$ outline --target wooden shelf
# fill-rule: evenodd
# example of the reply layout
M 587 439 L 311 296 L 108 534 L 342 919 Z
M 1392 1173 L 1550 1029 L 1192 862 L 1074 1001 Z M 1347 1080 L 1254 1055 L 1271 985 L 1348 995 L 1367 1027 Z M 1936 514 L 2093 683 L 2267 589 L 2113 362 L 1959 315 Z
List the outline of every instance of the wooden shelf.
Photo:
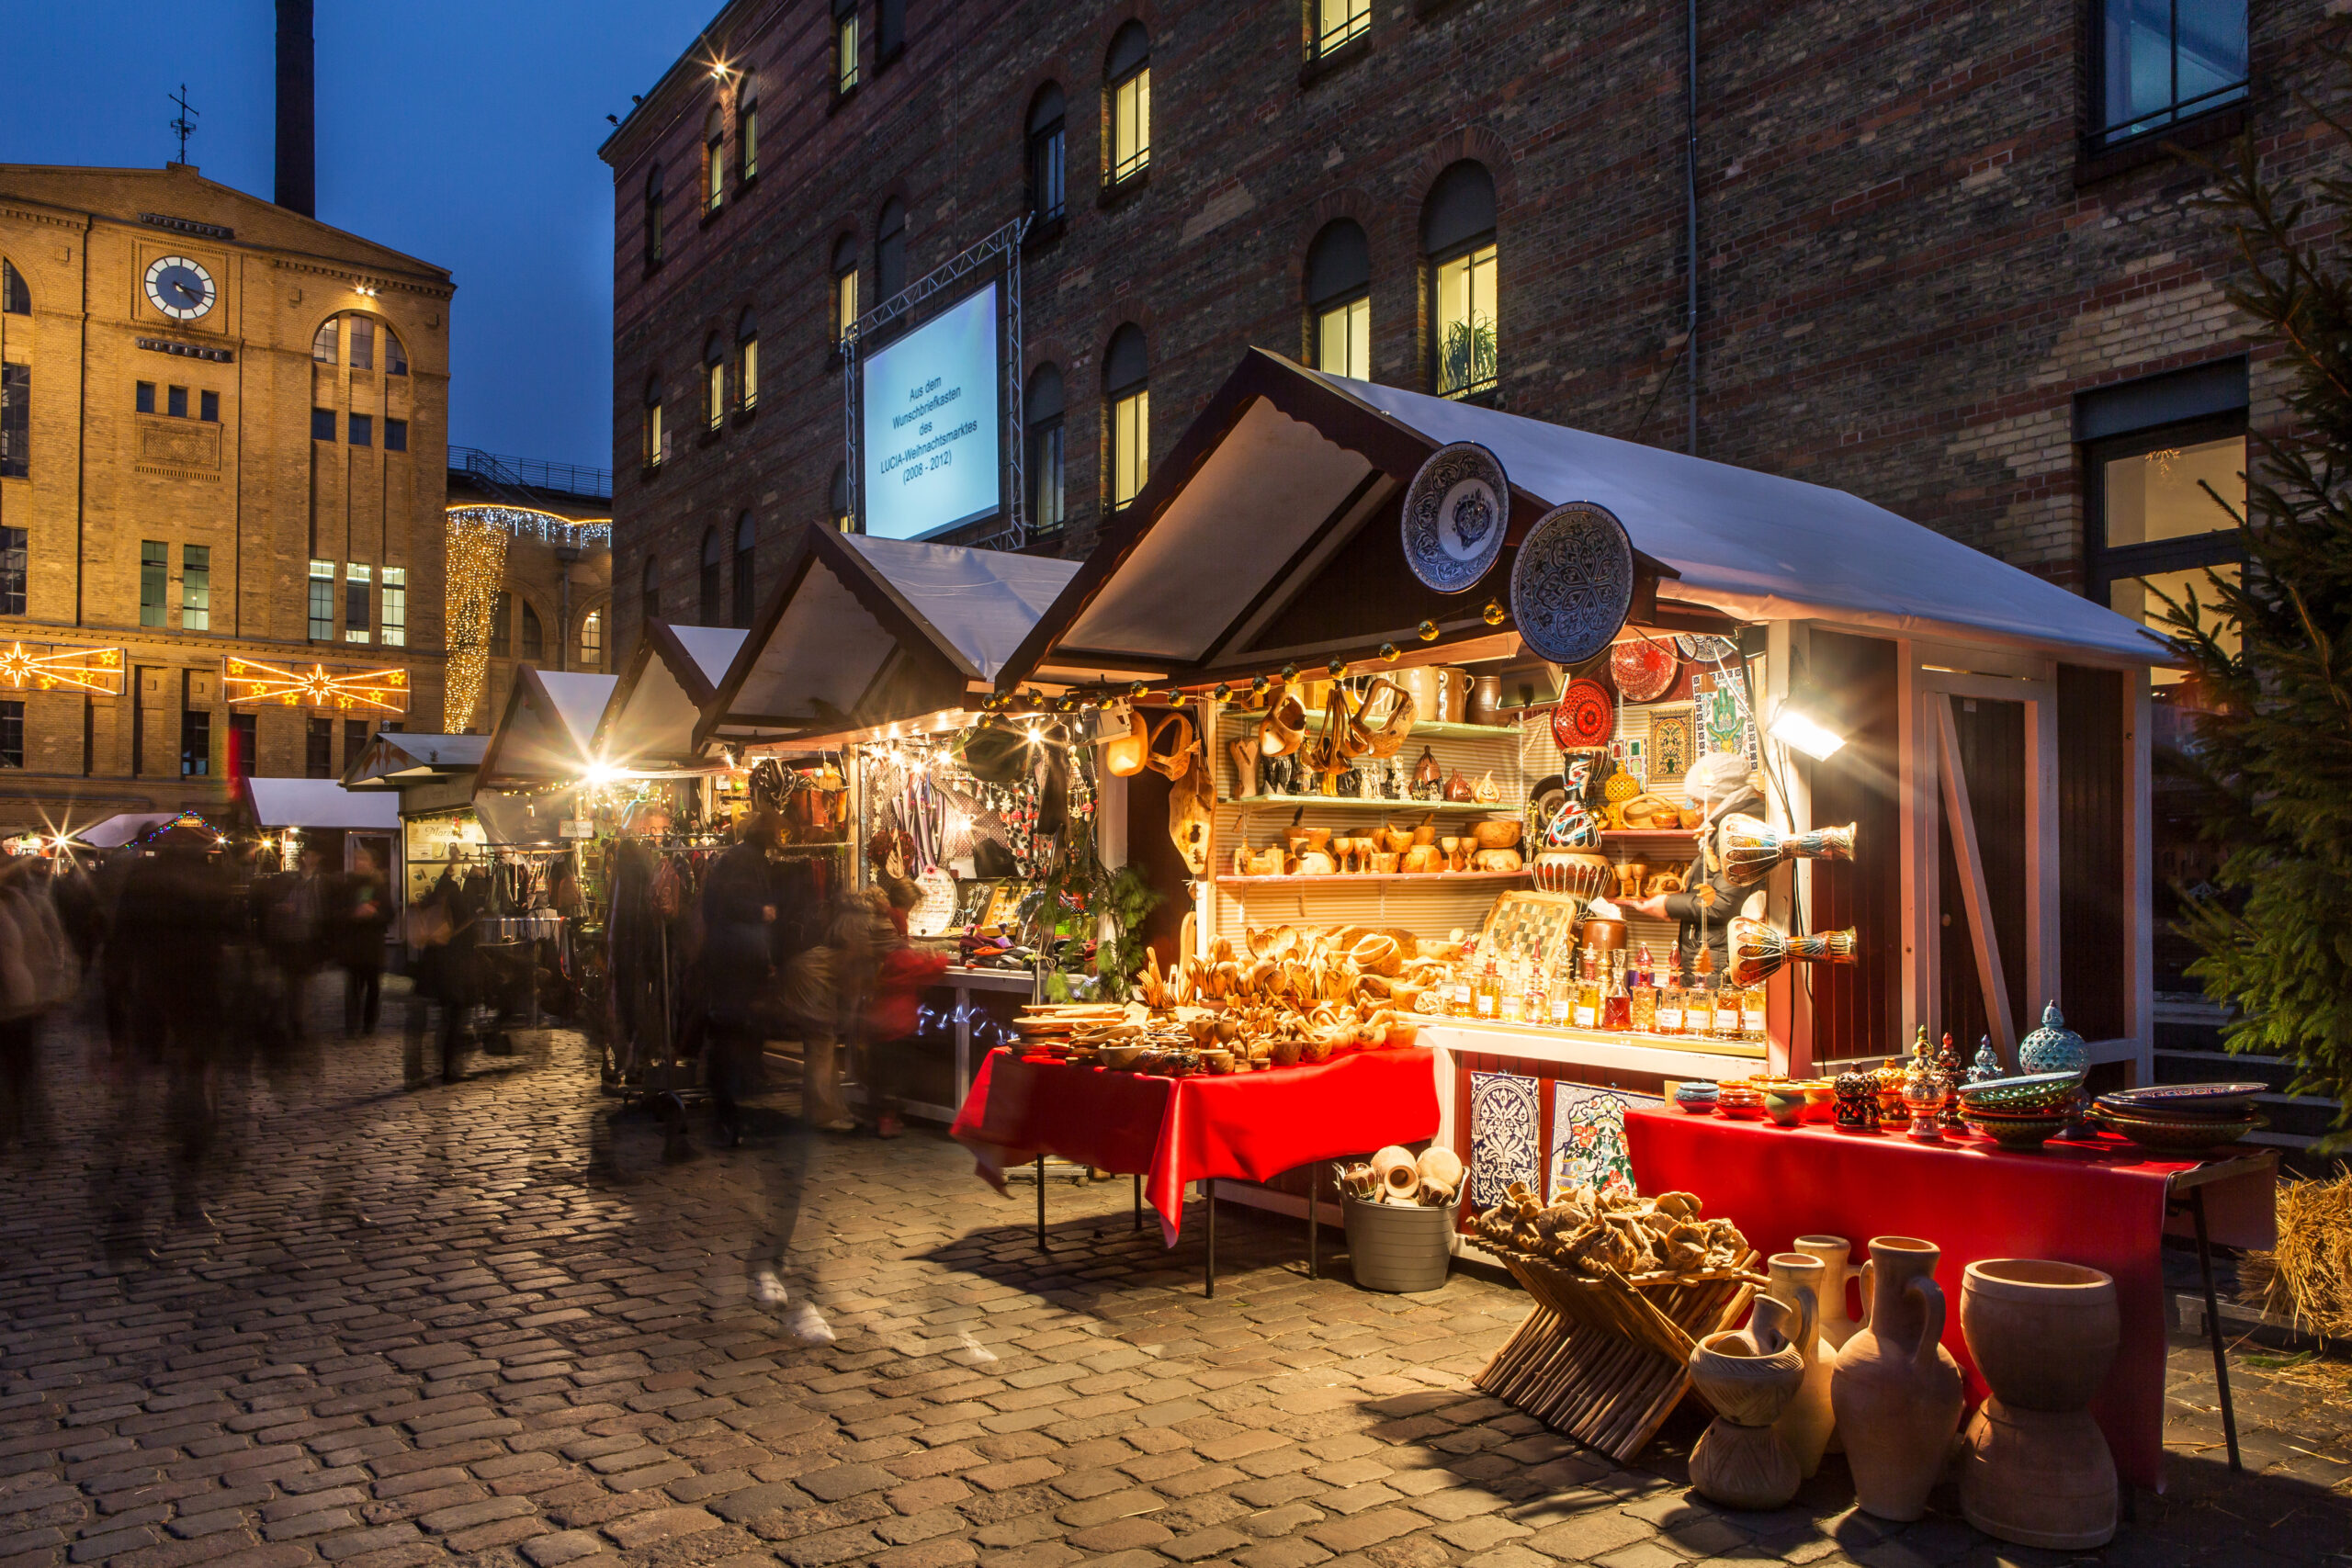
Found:
M 1695 843 L 1696 831 L 1685 829 L 1604 829 L 1600 836 L 1603 845 L 1617 844 L 1629 848 L 1677 848 L 1688 850 Z
M 1295 886 L 1384 884 L 1420 884 L 1434 887 L 1469 884 L 1495 885 L 1532 880 L 1532 872 L 1524 870 L 1512 873 L 1459 872 L 1372 874 L 1287 874 L 1243 875 L 1221 873 L 1213 879 L 1218 885 Z
M 1436 801 L 1394 801 L 1335 795 L 1260 795 L 1229 797 L 1224 804 L 1245 807 L 1320 807 L 1378 811 L 1394 817 L 1441 811 L 1497 813 L 1516 816 L 1521 808 L 1519 804 L 1504 801 L 1489 804 Z
M 1445 721 L 1416 721 L 1406 739 L 1420 738 L 1442 739 L 1517 739 L 1521 731 L 1518 725 L 1490 726 Z M 1246 711 L 1234 710 L 1229 716 L 1253 727 L 1266 716 L 1262 710 Z M 1306 732 L 1311 739 L 1321 723 L 1321 713 L 1309 714 Z

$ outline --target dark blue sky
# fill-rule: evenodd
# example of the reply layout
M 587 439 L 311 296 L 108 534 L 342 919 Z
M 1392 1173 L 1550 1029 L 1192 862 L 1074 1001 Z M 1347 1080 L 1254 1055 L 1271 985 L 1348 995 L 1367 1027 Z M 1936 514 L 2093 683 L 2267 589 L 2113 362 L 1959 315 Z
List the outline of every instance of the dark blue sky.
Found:
M 452 443 L 605 467 L 610 463 L 611 182 L 595 152 L 618 114 L 693 42 L 721 0 L 317 0 L 319 218 L 451 270 L 458 286 L 453 320 Z M 157 167 L 175 157 L 170 96 L 183 81 L 199 115 L 187 156 L 209 177 L 268 198 L 274 184 L 274 6 L 270 0 L 216 0 L 188 6 L 151 0 L 0 0 L 0 32 L 12 57 L 0 103 L 0 162 Z

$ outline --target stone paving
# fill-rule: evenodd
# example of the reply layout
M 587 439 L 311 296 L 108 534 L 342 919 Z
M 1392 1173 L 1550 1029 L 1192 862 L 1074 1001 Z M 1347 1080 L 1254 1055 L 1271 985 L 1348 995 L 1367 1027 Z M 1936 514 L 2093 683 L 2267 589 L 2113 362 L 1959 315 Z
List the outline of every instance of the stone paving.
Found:
M 1201 1297 L 1197 1203 L 1174 1252 L 1130 1228 L 1127 1183 L 1050 1186 L 1051 1256 L 1035 1249 L 1028 1193 L 1011 1205 L 972 1179 L 967 1156 L 935 1134 L 816 1143 L 785 1275 L 795 1296 L 813 1295 L 838 1339 L 812 1346 L 748 1293 L 745 1258 L 785 1223 L 790 1148 L 765 1122 L 746 1146 L 663 1164 L 650 1123 L 612 1123 L 577 1038 L 556 1033 L 455 1085 L 401 1092 L 397 1039 L 328 1043 L 320 1062 L 220 1086 L 235 1165 L 204 1197 L 211 1223 L 157 1213 L 146 1249 L 102 1245 L 105 1213 L 160 1175 L 152 1133 L 110 1118 L 79 1021 L 50 1031 L 51 1134 L 9 1157 L 0 1292 L 0 1568 L 106 1562 L 139 1568 L 402 1568 L 454 1557 L 502 1564 L 870 1563 L 917 1568 L 1198 1564 L 1660 1568 L 1707 1556 L 1889 1568 L 2064 1560 L 1990 1542 L 1958 1521 L 1948 1487 L 1925 1522 L 1893 1528 L 1856 1512 L 1837 1458 L 1792 1506 L 1767 1516 L 1717 1511 L 1686 1491 L 1680 1461 L 1700 1425 L 1686 1410 L 1634 1467 L 1586 1453 L 1469 1385 L 1526 1308 L 1507 1280 L 1464 1269 L 1436 1295 L 1398 1299 L 1304 1277 L 1297 1225 L 1224 1209 L 1217 1298 Z M 2176 1345 L 2172 1482 L 2098 1558 L 2127 1564 L 2352 1562 L 2345 1407 L 2241 1373 L 2252 1476 L 2227 1474 L 2211 1415 L 2210 1367 L 2190 1340 Z

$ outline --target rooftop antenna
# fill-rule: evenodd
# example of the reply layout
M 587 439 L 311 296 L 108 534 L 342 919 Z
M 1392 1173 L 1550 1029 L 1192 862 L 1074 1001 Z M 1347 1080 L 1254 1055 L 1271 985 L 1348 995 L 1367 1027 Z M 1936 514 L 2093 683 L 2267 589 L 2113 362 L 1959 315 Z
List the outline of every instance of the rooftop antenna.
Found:
M 181 84 L 176 97 L 167 96 L 167 101 L 174 102 L 180 110 L 179 117 L 170 123 L 170 129 L 177 135 L 179 145 L 178 163 L 185 165 L 187 139 L 197 128 L 190 118 L 201 114 L 190 107 L 186 96 L 186 84 Z

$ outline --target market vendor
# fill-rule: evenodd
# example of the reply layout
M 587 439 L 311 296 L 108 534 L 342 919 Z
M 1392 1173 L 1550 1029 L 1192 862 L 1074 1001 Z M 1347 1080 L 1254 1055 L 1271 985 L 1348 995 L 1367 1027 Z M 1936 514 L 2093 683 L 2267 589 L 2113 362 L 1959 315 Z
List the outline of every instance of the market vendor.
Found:
M 1713 955 L 1709 974 L 1721 975 L 1728 964 L 1727 929 L 1731 918 L 1747 912 L 1743 906 L 1761 889 L 1735 886 L 1726 875 L 1719 839 L 1723 819 L 1735 812 L 1762 818 L 1767 810 L 1749 761 L 1742 753 L 1727 752 L 1706 755 L 1685 775 L 1684 791 L 1690 804 L 1703 814 L 1696 837 L 1696 854 L 1685 871 L 1682 892 L 1616 901 L 1623 912 L 1678 922 L 1678 969 L 1686 978 L 1693 974 L 1702 946 Z

